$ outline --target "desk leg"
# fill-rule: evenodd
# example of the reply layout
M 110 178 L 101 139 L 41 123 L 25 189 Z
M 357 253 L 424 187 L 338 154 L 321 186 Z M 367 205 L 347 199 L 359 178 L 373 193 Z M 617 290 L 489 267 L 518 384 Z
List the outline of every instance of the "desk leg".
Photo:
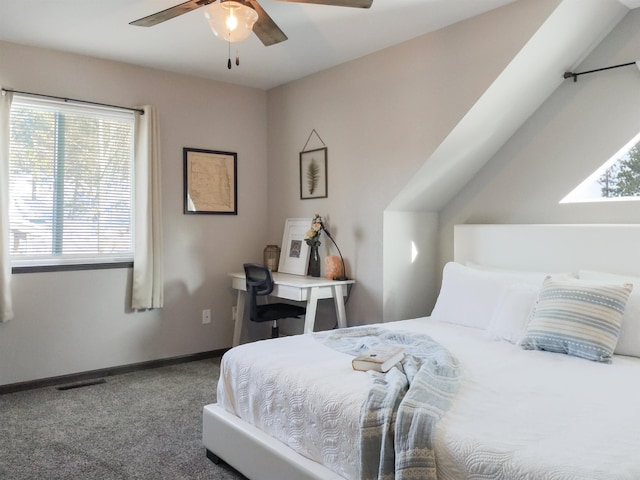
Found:
M 346 310 L 345 309 L 344 298 L 346 295 L 346 285 L 332 285 L 333 292 L 334 302 L 338 324 L 338 328 L 347 328 Z
M 242 290 L 238 290 L 237 297 L 236 310 L 236 314 L 234 324 L 234 328 L 233 341 L 232 346 L 236 346 L 240 344 L 241 337 L 244 320 L 244 312 L 246 292 Z
M 310 289 L 309 296 L 306 306 L 305 322 L 304 327 L 304 333 L 312 333 L 314 329 L 317 308 L 318 294 L 318 289 L 313 287 Z

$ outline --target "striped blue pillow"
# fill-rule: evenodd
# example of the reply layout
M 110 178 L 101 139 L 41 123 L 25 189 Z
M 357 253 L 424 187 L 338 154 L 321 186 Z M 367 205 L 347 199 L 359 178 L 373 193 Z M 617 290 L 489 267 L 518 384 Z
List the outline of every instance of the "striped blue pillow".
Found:
M 632 284 L 618 285 L 586 283 L 588 282 L 554 280 L 548 277 L 544 282 L 535 308 L 525 336 L 520 343 L 521 347 L 528 350 L 542 350 L 567 354 L 603 363 L 611 363 L 614 350 L 618 339 L 623 314 L 632 288 Z

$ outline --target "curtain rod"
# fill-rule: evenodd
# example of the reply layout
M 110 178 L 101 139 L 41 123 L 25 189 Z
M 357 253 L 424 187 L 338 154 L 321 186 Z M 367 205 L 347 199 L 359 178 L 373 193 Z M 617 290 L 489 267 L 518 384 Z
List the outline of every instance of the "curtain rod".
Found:
M 563 76 L 565 79 L 569 78 L 573 78 L 573 82 L 577 82 L 577 76 L 608 70 L 637 64 L 635 61 L 611 66 L 587 71 L 583 72 L 565 72 Z
M 107 107 L 115 108 L 137 112 L 144 115 L 144 110 L 142 109 L 127 107 L 83 100 L 62 97 L 22 91 L 2 88 L 1 91 L 3 96 L 7 92 L 39 97 L 43 98 L 47 98 L 61 100 L 65 102 L 69 101 L 74 102 Z

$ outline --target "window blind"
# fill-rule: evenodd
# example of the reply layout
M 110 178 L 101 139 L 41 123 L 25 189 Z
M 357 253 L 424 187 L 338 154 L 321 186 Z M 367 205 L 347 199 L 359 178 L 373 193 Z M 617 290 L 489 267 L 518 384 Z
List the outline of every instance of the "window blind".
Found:
M 133 261 L 133 150 L 134 118 L 133 112 L 108 107 L 70 104 L 61 101 L 16 95 L 12 103 L 10 120 L 9 184 L 10 206 L 10 247 L 13 266 L 61 265 Z

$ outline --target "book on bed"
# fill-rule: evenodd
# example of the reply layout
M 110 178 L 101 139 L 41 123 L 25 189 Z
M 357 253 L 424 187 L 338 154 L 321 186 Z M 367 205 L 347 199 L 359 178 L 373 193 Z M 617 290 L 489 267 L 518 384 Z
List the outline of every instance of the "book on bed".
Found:
M 399 345 L 378 345 L 355 357 L 352 361 L 352 365 L 353 369 L 363 371 L 373 370 L 384 373 L 389 370 L 404 357 L 404 347 Z

